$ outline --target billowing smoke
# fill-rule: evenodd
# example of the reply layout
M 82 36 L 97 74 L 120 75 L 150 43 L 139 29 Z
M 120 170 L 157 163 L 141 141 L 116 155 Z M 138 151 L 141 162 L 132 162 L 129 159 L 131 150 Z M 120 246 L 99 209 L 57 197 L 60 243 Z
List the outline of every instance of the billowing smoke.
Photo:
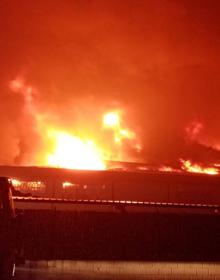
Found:
M 0 150 L 0 164 L 34 164 L 35 153 L 45 144 L 36 122 L 38 111 L 43 114 L 44 122 L 52 123 L 77 133 L 79 127 L 86 127 L 87 132 L 100 134 L 100 126 L 94 123 L 105 111 L 116 108 L 124 108 L 124 121 L 139 137 L 142 147 L 141 153 L 127 143 L 125 148 L 132 159 L 155 164 L 162 163 L 176 163 L 181 157 L 200 162 L 212 163 L 220 161 L 220 132 L 219 128 L 220 114 L 219 107 L 220 103 L 219 54 L 220 41 L 219 32 L 219 1 L 169 1 L 159 0 L 155 1 L 115 0 L 108 1 L 94 0 L 60 1 L 56 0 L 38 1 L 1 1 L 0 8 L 1 27 L 0 32 L 0 123 L 1 127 Z M 22 78 L 22 88 L 15 90 L 11 82 Z M 29 89 L 36 108 L 31 107 L 26 98 Z M 107 142 L 109 137 L 104 137 L 102 142 Z

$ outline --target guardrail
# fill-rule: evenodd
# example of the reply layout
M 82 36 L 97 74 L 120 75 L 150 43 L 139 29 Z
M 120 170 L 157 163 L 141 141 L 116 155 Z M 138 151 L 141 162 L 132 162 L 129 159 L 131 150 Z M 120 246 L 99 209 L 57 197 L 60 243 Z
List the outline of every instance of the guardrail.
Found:
M 220 205 L 214 204 L 215 205 L 210 204 L 180 203 L 173 203 L 159 202 L 139 201 L 117 200 L 96 200 L 68 199 L 47 198 L 31 197 L 22 197 L 14 196 L 13 199 L 16 202 L 22 202 L 43 203 L 57 203 L 78 204 L 98 205 L 123 206 L 132 206 L 153 207 L 174 208 L 189 208 L 202 209 L 206 209 L 215 210 L 216 212 L 220 211 Z

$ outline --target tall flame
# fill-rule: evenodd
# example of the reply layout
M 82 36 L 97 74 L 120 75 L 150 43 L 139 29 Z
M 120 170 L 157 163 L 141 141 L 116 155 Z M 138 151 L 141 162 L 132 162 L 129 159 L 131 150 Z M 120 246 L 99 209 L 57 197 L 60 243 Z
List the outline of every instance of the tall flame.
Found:
M 117 158 L 123 160 L 127 160 L 127 154 L 123 152 L 123 141 L 135 139 L 135 133 L 127 128 L 122 127 L 121 121 L 122 108 L 113 110 L 103 115 L 103 127 L 99 127 L 99 131 L 95 130 L 93 134 L 85 127 L 81 127 L 71 128 L 71 130 L 58 126 L 54 122 L 54 115 L 48 111 L 46 112 L 42 111 L 37 105 L 35 98 L 38 94 L 37 90 L 26 83 L 22 77 L 18 77 L 9 83 L 9 88 L 15 93 L 21 95 L 24 101 L 24 112 L 26 113 L 25 117 L 32 119 L 36 131 L 42 139 L 42 146 L 37 150 L 35 154 L 30 156 L 28 163 L 36 165 L 45 165 L 75 169 L 81 169 L 102 170 L 106 168 L 105 160 Z M 130 140 L 129 145 L 139 151 L 141 147 L 137 140 L 134 144 Z M 98 119 L 94 119 L 94 123 L 96 126 L 100 123 Z M 107 130 L 109 130 L 113 133 L 109 135 Z M 101 140 L 105 138 L 105 143 Z M 21 164 L 26 164 L 26 162 Z
M 53 129 L 46 128 L 48 134 L 51 141 L 53 147 L 47 158 L 47 165 L 52 166 L 75 169 L 88 170 L 103 170 L 107 168 L 105 163 L 107 151 L 106 153 L 107 148 L 102 145 L 97 145 L 94 140 L 98 138 L 94 135 L 93 139 L 85 139 L 81 137 L 73 135 L 65 131 Z M 103 123 L 104 127 L 112 130 L 113 132 L 114 144 L 121 146 L 124 139 L 131 139 L 135 138 L 135 134 L 131 131 L 121 127 L 121 121 L 119 112 L 114 111 L 104 114 L 103 119 Z
M 47 165 L 65 168 L 91 170 L 102 170 L 106 169 L 106 160 L 112 160 L 129 161 L 130 159 L 127 153 L 128 147 L 137 152 L 141 151 L 142 147 L 136 134 L 124 121 L 122 117 L 124 113 L 123 108 L 117 108 L 104 114 L 102 118 L 102 127 L 98 127 L 99 132 L 89 133 L 84 126 L 76 129 L 67 130 L 54 124 L 54 115 L 49 112 L 45 112 L 39 109 L 36 102 L 35 97 L 38 93 L 35 88 L 25 83 L 24 79 L 20 77 L 9 82 L 9 87 L 13 92 L 21 95 L 24 101 L 25 118 L 31 118 L 35 127 L 36 134 L 43 139 L 42 144 L 38 149 L 34 155 L 30 153 L 30 159 L 29 163 L 36 165 Z M 178 171 L 183 170 L 189 172 L 210 174 L 215 175 L 219 173 L 219 166 L 210 167 L 206 167 L 193 163 L 189 160 L 180 160 L 182 166 Z M 205 126 L 200 122 L 194 121 L 185 128 L 186 140 L 191 141 L 196 141 Z M 177 172 L 177 169 L 167 166 L 162 166 L 157 170 L 165 172 Z M 94 123 L 99 124 L 98 119 L 94 119 Z M 105 138 L 105 143 L 101 140 Z

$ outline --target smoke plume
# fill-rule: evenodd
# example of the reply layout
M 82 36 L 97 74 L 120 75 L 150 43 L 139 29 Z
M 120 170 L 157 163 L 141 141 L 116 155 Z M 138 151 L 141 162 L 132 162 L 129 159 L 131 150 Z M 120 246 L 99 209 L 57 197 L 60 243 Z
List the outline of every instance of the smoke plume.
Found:
M 101 136 L 100 125 L 93 122 L 107 110 L 122 108 L 124 112 L 124 123 L 138 135 L 142 148 L 140 153 L 129 144 L 125 144 L 129 159 L 156 164 L 164 162 L 177 162 L 180 157 L 206 163 L 218 162 L 220 158 L 220 132 L 219 128 L 220 114 L 220 83 L 218 66 L 220 61 L 219 52 L 220 43 L 219 28 L 219 1 L 167 1 L 163 0 L 147 1 L 124 0 L 120 1 L 83 0 L 71 1 L 66 0 L 26 1 L 2 1 L 0 5 L 0 59 L 1 63 L 0 74 L 0 125 L 1 129 L 0 148 L 0 164 L 34 164 L 35 155 L 44 145 L 43 136 L 37 124 L 37 119 L 43 116 L 45 123 L 52 123 L 77 134 L 80 127 L 85 127 L 87 132 Z M 21 87 L 12 83 L 19 78 L 23 81 Z M 103 137 L 103 141 L 107 142 L 109 137 Z M 196 129 L 196 124 L 200 124 Z

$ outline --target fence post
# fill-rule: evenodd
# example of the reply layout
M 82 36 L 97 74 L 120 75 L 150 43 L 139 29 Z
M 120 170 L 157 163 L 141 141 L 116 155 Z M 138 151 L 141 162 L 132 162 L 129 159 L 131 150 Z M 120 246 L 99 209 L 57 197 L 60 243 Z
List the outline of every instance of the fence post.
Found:
M 2 215 L 2 219 L 0 221 L 1 225 L 0 226 L 0 280 L 9 280 L 13 278 L 15 267 L 15 234 L 16 236 L 14 224 L 15 216 L 15 212 L 12 195 L 12 185 L 10 179 L 4 177 L 0 177 L 0 205 L 2 205 L 2 209 L 1 211 Z
M 9 219 L 15 217 L 15 213 L 13 200 L 12 195 L 12 185 L 10 179 L 9 179 L 5 177 L 0 177 L 0 198 L 2 203 L 3 213 L 5 217 L 6 215 Z

